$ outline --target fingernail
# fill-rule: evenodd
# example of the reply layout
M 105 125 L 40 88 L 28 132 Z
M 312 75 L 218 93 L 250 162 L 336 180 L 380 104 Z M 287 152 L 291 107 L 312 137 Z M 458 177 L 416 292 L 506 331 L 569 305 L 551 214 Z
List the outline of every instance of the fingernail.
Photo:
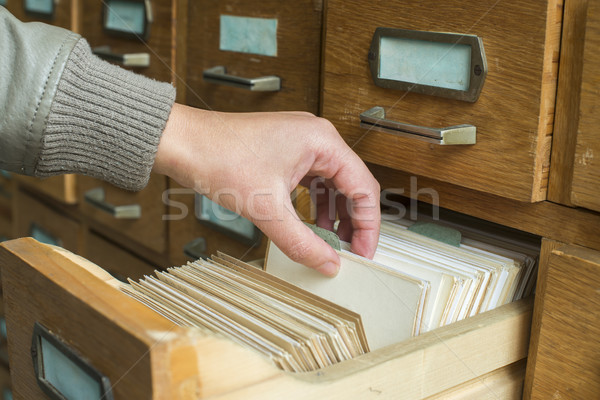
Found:
M 330 277 L 335 277 L 338 273 L 339 269 L 338 265 L 332 262 L 326 262 L 326 263 L 317 268 L 317 270 L 321 273 Z

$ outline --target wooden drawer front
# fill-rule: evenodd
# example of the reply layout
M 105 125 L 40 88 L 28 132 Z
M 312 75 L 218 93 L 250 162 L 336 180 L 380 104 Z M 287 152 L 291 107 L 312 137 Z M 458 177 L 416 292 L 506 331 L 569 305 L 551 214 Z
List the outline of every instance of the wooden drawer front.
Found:
M 569 245 L 560 246 L 553 242 L 554 249 L 546 256 L 541 258 L 539 287 L 541 298 L 535 305 L 536 320 L 532 334 L 531 362 L 528 367 L 525 389 L 525 398 L 540 399 L 559 398 L 586 399 L 597 398 L 600 391 L 600 381 L 597 376 L 600 369 L 600 283 L 600 252 L 581 247 Z
M 148 262 L 120 247 L 116 244 L 92 232 L 90 232 L 86 240 L 85 250 L 84 254 L 86 258 L 103 268 L 116 278 L 126 282 L 128 277 L 137 281 L 145 275 L 151 275 L 156 268 Z
M 571 197 L 573 204 L 595 210 L 600 212 L 600 162 L 597 157 L 600 152 L 600 118 L 598 111 L 600 104 L 599 92 L 600 82 L 600 57 L 598 50 L 600 43 L 600 3 L 591 1 L 589 4 L 586 30 L 581 91 L 579 123 L 574 164 L 573 183 Z
M 41 322 L 112 381 L 115 398 L 190 399 L 301 399 L 312 398 L 341 399 L 390 398 L 419 399 L 458 390 L 463 384 L 481 394 L 483 387 L 474 380 L 479 378 L 498 393 L 515 393 L 514 382 L 522 377 L 522 370 L 514 365 L 526 356 L 530 325 L 531 302 L 526 300 L 510 304 L 334 366 L 310 373 L 293 374 L 281 372 L 266 359 L 229 340 L 194 329 L 175 327 L 168 321 L 119 291 L 117 281 L 93 264 L 59 250 L 38 244 L 29 238 L 4 243 L 0 248 L 0 262 L 3 272 L 10 356 L 15 395 L 25 398 L 39 398 L 40 391 L 34 380 L 30 351 L 33 323 Z M 508 388 L 500 390 L 496 384 L 497 380 L 507 380 Z
M 14 194 L 14 180 L 13 178 L 15 175 L 9 172 L 4 171 L 0 169 L 0 206 L 6 208 L 10 208 L 12 203 L 12 197 Z
M 12 238 L 13 234 L 12 213 L 10 209 L 0 205 L 0 241 Z
M 238 0 L 215 1 L 189 1 L 187 43 L 187 102 L 193 106 L 224 111 L 256 111 L 301 110 L 318 113 L 320 49 L 322 12 L 322 1 L 306 0 L 292 2 L 273 0 L 254 2 Z M 226 43 L 227 35 L 221 35 L 221 30 L 225 31 L 231 26 L 230 17 L 251 18 L 256 23 L 256 18 L 270 20 L 265 23 L 276 24 L 276 39 L 273 31 L 267 34 L 271 44 L 276 42 L 276 55 L 264 55 L 274 53 L 274 45 L 249 50 L 260 54 L 254 54 L 225 49 L 233 48 Z M 274 92 L 258 92 L 203 81 L 203 71 L 218 66 L 226 67 L 226 74 L 247 78 L 254 78 L 266 76 L 278 76 L 281 80 L 281 90 Z M 249 35 L 246 39 L 257 41 L 255 36 Z M 221 26 L 221 17 L 225 22 Z
M 149 26 L 149 35 L 145 38 L 132 35 L 124 37 L 114 33 L 108 33 L 103 27 L 103 5 L 108 2 L 97 0 L 87 0 L 80 3 L 81 35 L 88 40 L 92 48 L 103 46 L 110 46 L 111 51 L 116 54 L 125 54 L 146 53 L 150 54 L 150 64 L 146 67 L 130 67 L 133 71 L 153 78 L 160 81 L 172 82 L 172 77 L 171 71 L 173 67 L 171 63 L 172 37 L 172 12 L 170 0 L 149 0 L 153 20 Z M 129 3 L 143 4 L 143 2 L 130 1 Z M 120 21 L 122 19 L 115 17 Z
M 161 197 L 166 189 L 166 177 L 153 174 L 146 188 L 138 192 L 133 192 L 119 189 L 107 183 L 88 177 L 81 177 L 78 187 L 79 193 L 80 208 L 83 214 L 90 218 L 95 222 L 114 230 L 117 236 L 121 236 L 134 241 L 158 253 L 164 252 L 166 244 L 166 224 L 162 219 L 166 209 Z M 86 200 L 86 194 L 90 195 L 91 191 L 100 189 L 104 191 L 104 203 L 117 208 L 132 205 L 138 207 L 141 213 L 140 217 L 130 218 L 116 218 L 114 208 L 112 212 L 102 208 L 99 204 Z
M 0 400 L 12 400 L 13 398 L 11 388 L 11 383 L 10 374 L 8 366 L 0 366 Z
M 54 9 L 54 13 L 50 15 L 28 11 L 25 10 L 25 0 L 6 0 L 6 8 L 16 17 L 20 20 L 25 22 L 38 21 L 47 23 L 67 29 L 73 29 L 72 22 L 72 1 L 68 0 L 52 1 Z M 34 3 L 39 6 L 45 8 L 50 5 L 50 1 L 44 0 Z
M 202 257 L 210 256 L 218 251 L 222 251 L 235 257 L 248 261 L 264 258 L 266 249 L 267 239 L 263 234 L 255 246 L 237 240 L 202 223 L 195 217 L 195 197 L 192 191 L 177 187 L 169 196 L 170 205 L 168 214 L 173 217 L 169 221 L 169 259 L 173 265 L 183 265 L 189 261 Z
M 67 175 L 50 177 L 45 179 L 41 179 L 27 176 L 16 176 L 19 182 L 34 189 L 39 192 L 51 197 L 65 204 L 77 204 L 77 179 L 76 175 L 69 174 Z
M 507 1 L 498 6 L 495 1 L 399 1 L 367 3 L 354 0 L 331 0 L 328 4 L 325 45 L 323 116 L 331 120 L 352 148 L 364 159 L 374 163 L 518 200 L 530 202 L 545 199 L 554 107 L 560 27 L 562 6 L 560 0 L 522 2 L 514 0 Z M 369 67 L 368 56 L 373 35 L 377 27 L 398 28 L 412 30 L 476 35 L 482 39 L 487 60 L 488 72 L 479 98 L 475 103 L 379 87 L 374 84 Z M 389 120 L 432 128 L 469 124 L 477 127 L 477 143 L 473 145 L 437 145 L 416 139 L 360 128 L 360 114 L 376 106 L 383 107 Z
M 74 252 L 79 252 L 79 244 L 80 224 L 47 206 L 41 201 L 21 191 L 17 191 L 16 208 L 14 212 L 14 221 L 17 237 L 22 237 L 31 236 L 40 241 L 58 245 Z

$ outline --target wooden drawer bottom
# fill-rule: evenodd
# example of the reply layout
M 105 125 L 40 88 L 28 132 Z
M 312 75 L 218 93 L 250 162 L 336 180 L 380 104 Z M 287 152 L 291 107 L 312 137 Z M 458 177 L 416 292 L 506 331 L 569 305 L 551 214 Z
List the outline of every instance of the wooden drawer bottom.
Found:
M 0 265 L 2 269 L 14 391 L 17 396 L 29 399 L 40 398 L 41 392 L 35 381 L 30 352 L 33 324 L 37 322 L 56 334 L 77 353 L 82 355 L 112 382 L 115 399 L 151 398 L 156 399 L 187 399 L 208 397 L 219 399 L 291 399 L 324 398 L 328 399 L 369 398 L 416 399 L 432 397 L 462 387 L 483 390 L 478 381 L 504 381 L 509 385 L 522 378 L 522 371 L 506 367 L 525 359 L 528 348 L 532 303 L 529 299 L 519 301 L 350 360 L 315 372 L 294 374 L 282 372 L 261 356 L 229 340 L 195 329 L 178 327 L 118 290 L 119 282 L 90 262 L 63 250 L 42 245 L 28 238 L 7 242 L 0 247 Z

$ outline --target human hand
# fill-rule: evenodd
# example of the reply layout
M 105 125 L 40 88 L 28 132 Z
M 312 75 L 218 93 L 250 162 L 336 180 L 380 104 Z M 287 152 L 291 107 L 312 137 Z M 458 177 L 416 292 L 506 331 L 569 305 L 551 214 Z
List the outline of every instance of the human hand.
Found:
M 330 203 L 328 195 L 317 195 L 317 225 L 331 229 L 333 224 L 329 207 L 336 206 L 340 221 L 338 234 L 342 240 L 351 241 L 351 251 L 372 259 L 377 245 L 380 224 L 379 185 L 360 158 L 351 150 L 328 121 L 303 112 L 243 113 L 223 113 L 203 110 L 175 104 L 172 110 L 158 148 L 153 171 L 169 176 L 182 185 L 207 196 L 219 204 L 240 214 L 251 221 L 292 259 L 329 276 L 335 276 L 339 268 L 340 259 L 335 251 L 299 220 L 291 203 L 290 194 L 299 183 L 309 187 L 312 180 L 321 177 L 322 185 L 336 189 L 342 195 Z

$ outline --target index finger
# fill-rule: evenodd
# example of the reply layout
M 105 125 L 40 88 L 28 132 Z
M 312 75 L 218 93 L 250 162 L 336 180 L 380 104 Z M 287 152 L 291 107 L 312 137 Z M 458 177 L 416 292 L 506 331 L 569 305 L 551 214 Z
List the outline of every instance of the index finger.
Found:
M 340 223 L 351 224 L 352 229 L 351 250 L 355 253 L 368 258 L 372 258 L 376 251 L 379 235 L 381 214 L 380 213 L 380 186 L 362 160 L 340 139 L 343 144 L 335 151 L 331 151 L 327 154 L 319 154 L 314 164 L 312 172 L 331 180 L 338 191 L 348 199 L 347 206 L 347 218 Z

